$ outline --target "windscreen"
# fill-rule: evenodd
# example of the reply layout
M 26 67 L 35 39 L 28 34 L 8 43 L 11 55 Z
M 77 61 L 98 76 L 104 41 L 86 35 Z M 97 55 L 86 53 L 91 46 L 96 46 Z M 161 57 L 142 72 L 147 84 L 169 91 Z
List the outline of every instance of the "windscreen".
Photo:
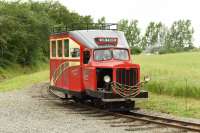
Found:
M 113 59 L 112 58 L 112 51 L 110 50 L 95 50 L 94 55 L 94 59 L 98 61 L 107 60 Z
M 113 57 L 114 59 L 123 60 L 128 60 L 129 59 L 128 52 L 127 50 L 121 49 L 114 49 L 113 52 Z
M 100 61 L 113 59 L 120 60 L 129 60 L 128 50 L 124 49 L 104 49 L 102 50 L 95 50 L 94 53 L 94 58 L 96 61 Z

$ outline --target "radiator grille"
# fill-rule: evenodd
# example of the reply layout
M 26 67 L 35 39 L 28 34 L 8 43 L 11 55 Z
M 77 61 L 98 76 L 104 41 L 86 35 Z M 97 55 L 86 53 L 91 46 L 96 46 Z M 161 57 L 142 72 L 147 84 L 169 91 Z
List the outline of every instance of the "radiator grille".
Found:
M 116 70 L 116 82 L 117 82 L 124 85 L 133 86 L 137 84 L 138 83 L 138 79 L 137 74 L 138 72 L 136 68 L 127 69 L 121 68 L 120 68 Z

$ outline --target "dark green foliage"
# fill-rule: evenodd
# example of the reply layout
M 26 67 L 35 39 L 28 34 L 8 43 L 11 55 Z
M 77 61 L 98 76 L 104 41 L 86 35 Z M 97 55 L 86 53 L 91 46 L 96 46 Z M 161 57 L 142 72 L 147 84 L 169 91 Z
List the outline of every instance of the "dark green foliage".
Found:
M 147 47 L 163 46 L 164 45 L 164 41 L 166 36 L 167 30 L 165 26 L 160 22 L 159 23 L 151 22 L 150 22 L 142 39 L 141 47 L 144 49 Z
M 22 66 L 29 65 L 33 65 L 37 64 L 37 62 L 41 61 L 45 61 L 49 56 L 49 43 L 48 39 L 51 29 L 55 25 L 62 25 L 75 23 L 79 23 L 79 26 L 81 26 L 81 23 L 89 23 L 94 22 L 90 16 L 81 16 L 77 13 L 71 12 L 65 7 L 58 2 L 52 2 L 54 1 L 46 2 L 35 2 L 31 1 L 25 2 L 18 1 L 16 2 L 10 2 L 0 1 L 0 67 L 5 67 L 11 64 L 21 64 Z
M 142 52 L 142 48 L 135 46 L 136 47 L 132 47 L 131 50 L 131 54 L 132 54 L 136 55 L 141 53 Z
M 140 35 L 140 30 L 138 26 L 138 21 L 136 20 L 129 21 L 131 22 L 129 24 L 128 20 L 120 20 L 118 24 L 118 26 L 119 30 L 124 32 L 127 40 L 130 47 L 140 47 L 141 38 Z
M 172 25 L 169 31 L 165 40 L 165 45 L 164 47 L 169 50 L 169 52 L 173 51 L 175 50 L 176 52 L 187 51 L 194 48 L 192 41 L 193 37 L 193 35 L 194 31 L 190 20 L 178 20 L 180 21 L 175 21 Z
M 160 54 L 164 54 L 168 53 L 168 50 L 164 48 L 161 48 L 158 53 Z

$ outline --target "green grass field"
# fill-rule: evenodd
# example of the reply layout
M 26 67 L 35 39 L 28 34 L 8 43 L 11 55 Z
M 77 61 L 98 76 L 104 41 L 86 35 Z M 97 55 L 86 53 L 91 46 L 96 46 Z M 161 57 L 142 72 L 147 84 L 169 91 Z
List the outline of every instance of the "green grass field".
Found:
M 151 75 L 151 81 L 144 87 L 150 91 L 149 100 L 138 103 L 137 106 L 143 108 L 162 112 L 169 113 L 180 116 L 189 117 L 200 118 L 200 100 L 199 102 L 200 96 L 200 81 L 199 83 L 200 77 L 200 52 L 190 52 L 186 53 L 167 54 L 163 55 L 143 55 L 133 56 L 133 62 L 141 64 L 141 71 L 142 75 Z
M 141 72 L 143 76 L 146 75 L 150 75 L 150 76 L 152 80 L 147 84 L 146 88 L 152 92 L 160 94 L 165 94 L 173 96 L 189 97 L 196 98 L 200 98 L 200 59 L 200 52 L 190 52 L 186 53 L 169 54 L 163 55 L 143 55 L 133 56 L 133 62 L 135 63 L 139 63 L 141 66 Z
M 178 116 L 187 117 L 196 118 L 200 119 L 200 101 L 196 99 L 190 98 L 177 97 L 164 95 L 161 95 L 149 92 L 149 99 L 144 101 L 136 102 L 136 106 L 141 108 L 143 109 L 147 109 L 155 111 L 158 111 L 163 113 L 172 114 Z

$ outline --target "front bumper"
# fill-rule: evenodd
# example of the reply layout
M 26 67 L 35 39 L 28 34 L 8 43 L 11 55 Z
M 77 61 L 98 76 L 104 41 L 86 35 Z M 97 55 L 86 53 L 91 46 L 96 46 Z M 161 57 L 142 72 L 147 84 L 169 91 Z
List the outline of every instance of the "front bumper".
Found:
M 143 100 L 147 100 L 148 98 L 148 92 L 143 90 L 141 90 L 139 94 L 134 97 L 123 97 L 119 95 L 109 91 L 104 91 L 106 90 L 99 89 L 98 91 L 94 92 L 87 90 L 86 91 L 88 94 L 94 97 L 99 98 L 103 101 L 105 102 L 126 101 L 132 101 Z

